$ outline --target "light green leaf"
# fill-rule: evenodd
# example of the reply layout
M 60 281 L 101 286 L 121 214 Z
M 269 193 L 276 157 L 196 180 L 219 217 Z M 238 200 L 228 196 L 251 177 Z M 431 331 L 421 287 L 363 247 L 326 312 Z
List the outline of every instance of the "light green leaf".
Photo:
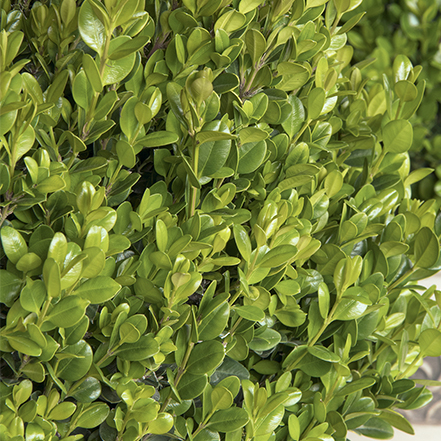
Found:
M 285 265 L 292 261 L 297 253 L 297 248 L 293 245 L 280 245 L 266 253 L 258 265 L 260 267 L 267 268 L 276 267 L 281 265 Z
M 46 318 L 46 321 L 50 321 L 54 326 L 62 328 L 70 327 L 79 322 L 84 315 L 86 307 L 90 304 L 90 302 L 77 296 L 70 296 L 61 300 L 55 305 Z
M 95 278 L 88 280 L 79 286 L 74 292 L 74 294 L 80 297 L 89 301 L 90 303 L 95 304 L 103 303 L 109 300 L 114 297 L 121 288 L 121 285 L 116 282 L 111 277 L 105 276 L 99 276 Z
M 233 226 L 233 232 L 236 244 L 240 253 L 246 262 L 250 263 L 251 259 L 251 242 L 248 234 L 242 225 L 237 225 L 237 224 Z
M 372 417 L 362 426 L 357 429 L 357 433 L 371 438 L 380 439 L 390 439 L 394 436 L 394 431 L 391 425 L 386 421 L 377 417 Z
M 440 246 L 439 241 L 437 237 L 430 228 L 424 227 L 415 235 L 415 248 L 414 252 L 415 256 L 415 266 L 421 268 L 429 268 L 433 266 L 438 260 L 440 252 Z
M 115 352 L 120 359 L 124 360 L 133 361 L 137 361 L 144 360 L 151 357 L 159 352 L 159 346 L 156 340 L 150 335 L 147 335 L 142 337 L 134 343 L 126 343 L 122 345 L 120 349 Z
M 26 243 L 23 237 L 18 231 L 13 228 L 8 226 L 4 226 L 0 231 L 3 249 L 5 253 L 8 258 L 12 263 L 16 264 L 22 256 L 24 256 L 28 252 L 28 248 Z
M 227 409 L 232 406 L 233 402 L 233 394 L 226 388 L 222 386 L 218 385 L 213 390 L 211 394 L 211 401 L 213 409 Z
M 205 341 L 195 346 L 190 355 L 187 366 L 187 371 L 192 374 L 199 375 L 208 373 L 220 365 L 225 357 L 225 349 L 221 342 L 214 340 L 209 341 Z
M 413 130 L 412 126 L 409 121 L 405 120 L 393 120 L 386 124 L 383 128 L 383 137 L 384 147 L 387 152 L 396 153 L 402 153 L 407 152 L 410 148 L 412 144 L 413 136 Z
M 95 12 L 89 1 L 85 1 L 81 6 L 78 18 L 78 27 L 81 37 L 86 44 L 102 57 L 103 53 L 107 33 L 104 25 Z
M 420 335 L 419 340 L 420 348 L 422 353 L 426 356 L 437 357 L 441 356 L 441 332 L 437 329 L 425 329 Z
M 249 419 L 248 414 L 245 409 L 234 407 L 224 410 L 220 410 L 214 413 L 214 414 L 209 421 L 208 426 L 212 430 L 224 433 L 232 432 L 246 425 Z
M 109 408 L 107 404 L 101 402 L 99 403 L 94 403 L 81 412 L 80 416 L 76 423 L 78 427 L 89 429 L 99 426 L 107 417 L 109 413 Z

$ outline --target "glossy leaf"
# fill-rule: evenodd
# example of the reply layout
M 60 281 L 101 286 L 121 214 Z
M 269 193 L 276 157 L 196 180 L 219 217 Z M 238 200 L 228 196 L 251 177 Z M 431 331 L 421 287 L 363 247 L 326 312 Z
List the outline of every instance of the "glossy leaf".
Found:
M 74 292 L 78 296 L 88 301 L 93 304 L 102 303 L 113 298 L 116 294 L 121 288 L 121 286 L 111 278 L 106 276 L 99 276 L 92 279 L 88 280 L 79 286 Z

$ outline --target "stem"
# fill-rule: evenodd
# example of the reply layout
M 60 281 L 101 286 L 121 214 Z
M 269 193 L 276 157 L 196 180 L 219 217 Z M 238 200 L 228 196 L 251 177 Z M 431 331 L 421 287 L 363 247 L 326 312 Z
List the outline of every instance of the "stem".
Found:
M 329 402 L 330 402 L 333 397 L 333 395 L 334 391 L 338 384 L 341 377 L 337 377 L 337 378 L 332 386 L 329 391 L 329 392 L 326 393 L 326 397 L 323 401 L 326 406 Z M 316 422 L 317 422 L 316 418 L 313 418 L 313 419 L 305 431 L 301 439 L 303 439 L 306 434 L 314 427 Z
M 343 14 L 342 13 L 338 13 L 340 14 L 337 14 L 330 30 L 331 37 L 333 35 L 338 24 Z
M 417 270 L 417 266 L 416 268 L 415 266 L 409 270 L 393 283 L 388 287 L 387 292 L 390 293 L 394 288 L 400 284 Z
M 401 100 L 400 100 L 397 110 L 395 117 L 395 121 L 396 120 L 398 119 L 401 112 L 401 111 L 403 104 Z
M 198 172 L 199 152 L 199 146 L 195 138 L 193 138 L 193 171 L 197 179 Z M 191 185 L 190 196 L 190 218 L 194 216 L 196 209 L 197 191 L 199 190 L 195 187 Z
M 387 153 L 386 149 L 383 148 L 382 151 L 374 165 L 371 172 L 371 177 L 373 178 L 378 172 L 381 164 L 383 160 Z
M 51 303 L 51 299 L 49 297 L 45 302 L 41 314 L 38 319 L 37 324 L 38 327 L 40 327 L 43 322 L 46 315 L 48 311 L 49 307 Z
M 72 153 L 72 155 L 69 159 L 67 166 L 68 171 L 72 166 L 73 165 L 75 160 L 77 156 L 76 154 Z
M 233 306 L 234 302 L 237 300 L 240 295 L 241 295 L 242 291 L 240 288 L 236 293 L 231 299 L 229 302 L 230 307 Z
M 397 376 L 396 379 L 397 380 L 401 379 L 407 376 L 410 371 L 414 368 L 416 364 L 420 361 L 423 356 L 423 355 L 421 352 L 412 362 L 407 368 L 404 372 Z
M 301 129 L 297 134 L 294 139 L 293 138 L 292 144 L 296 143 L 298 140 L 302 135 L 306 129 L 309 125 L 312 120 L 308 119 L 310 120 L 305 121 L 305 122 Z
M 100 94 L 99 92 L 95 92 L 92 99 L 91 105 L 87 113 L 86 118 L 87 123 L 83 129 L 83 135 L 89 132 L 90 127 L 93 120 L 93 116 Z M 101 79 L 105 69 L 109 51 L 111 38 L 111 32 L 106 37 L 105 45 L 104 47 L 103 54 L 100 60 L 100 66 L 99 71 Z M 111 28 L 113 28 L 113 23 L 111 23 Z
M 314 417 L 311 421 L 307 428 L 305 430 L 300 438 L 300 440 L 306 439 L 305 438 L 305 437 L 308 438 L 308 436 L 307 436 L 310 430 L 314 427 L 316 422 L 317 422 L 317 419 Z
M 176 388 L 179 383 L 184 373 L 185 373 L 186 365 L 190 356 L 192 350 L 194 346 L 194 342 L 190 342 L 188 345 L 187 350 L 185 354 L 183 359 L 182 364 L 178 369 L 177 376 L 176 374 L 174 385 Z M 166 408 L 171 400 L 173 391 L 170 388 L 170 391 L 159 412 L 164 412 Z
M 308 342 L 308 347 L 312 347 L 316 343 L 333 319 L 333 316 L 338 306 L 339 302 L 340 301 L 336 301 L 333 306 L 329 314 L 325 320 L 324 321 L 321 327 L 315 336 L 312 340 Z M 305 351 L 303 355 L 299 357 L 299 358 L 289 365 L 286 371 L 290 371 L 294 369 L 306 355 L 308 351 Z
M 324 321 L 321 327 L 314 338 L 308 343 L 308 346 L 311 347 L 315 345 L 315 344 L 329 325 L 332 321 L 333 320 L 333 316 L 339 304 L 339 301 L 336 301 L 333 306 L 328 316 L 327 317 Z
M 12 206 L 7 206 L 2 209 L 4 210 L 0 210 L 1 215 L 0 218 L 0 227 L 2 226 L 4 222 L 10 214 L 12 214 L 16 206 L 16 205 Z

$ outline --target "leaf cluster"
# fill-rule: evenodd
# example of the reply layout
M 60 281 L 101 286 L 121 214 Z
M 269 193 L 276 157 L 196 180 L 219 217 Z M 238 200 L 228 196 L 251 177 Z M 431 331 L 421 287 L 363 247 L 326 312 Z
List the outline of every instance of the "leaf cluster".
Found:
M 369 59 L 355 63 L 347 35 L 364 13 L 353 14 L 361 0 L 184 0 L 180 1 L 130 0 L 56 0 L 13 5 L 3 0 L 0 19 L 0 135 L 1 337 L 0 436 L 9 440 L 196 441 L 345 441 L 349 430 L 380 439 L 393 437 L 393 427 L 411 434 L 414 429 L 395 409 L 416 409 L 430 402 L 429 381 L 409 379 L 426 356 L 441 356 L 441 292 L 417 283 L 441 270 L 441 215 L 434 200 L 421 201 L 412 197 L 412 186 L 433 171 L 425 167 L 409 173 L 409 156 L 414 130 L 410 120 L 421 104 L 426 82 L 418 80 L 421 69 L 404 56 L 395 57 L 393 78 L 369 85 L 361 73 L 370 66 Z
M 439 45 L 441 34 L 440 4 L 429 0 L 420 0 L 416 1 L 402 0 L 387 4 L 381 0 L 365 0 L 362 5 L 350 14 L 366 12 L 356 29 L 351 30 L 348 35 L 349 41 L 354 48 L 354 60 L 361 61 L 371 57 L 372 63 L 364 72 L 367 78 L 372 81 L 382 83 L 384 74 L 389 80 L 394 74 L 394 58 L 399 55 L 407 57 L 411 62 L 422 66 L 421 76 L 426 82 L 426 87 L 421 104 L 412 120 L 414 131 L 414 139 L 410 153 L 412 169 L 427 167 L 435 168 L 435 173 L 428 176 L 414 186 L 414 194 L 421 199 L 437 198 L 439 204 L 441 193 L 441 135 L 439 129 L 439 108 L 441 100 L 440 88 L 441 82 L 441 51 Z

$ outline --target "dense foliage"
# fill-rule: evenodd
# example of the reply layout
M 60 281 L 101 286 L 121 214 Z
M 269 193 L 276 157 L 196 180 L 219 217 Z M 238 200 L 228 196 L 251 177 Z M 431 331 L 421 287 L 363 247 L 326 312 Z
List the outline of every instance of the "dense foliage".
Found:
M 412 168 L 433 167 L 435 172 L 416 184 L 413 190 L 417 197 L 424 199 L 437 198 L 439 204 L 441 200 L 441 105 L 441 0 L 399 0 L 392 2 L 381 0 L 364 0 L 363 4 L 350 14 L 367 11 L 357 27 L 348 34 L 349 42 L 355 48 L 354 59 L 359 61 L 372 58 L 373 64 L 364 70 L 365 78 L 382 83 L 384 73 L 391 74 L 394 58 L 398 55 L 405 55 L 414 63 L 422 66 L 421 76 L 426 82 L 426 89 L 423 100 L 412 122 L 414 129 L 414 142 L 409 152 Z
M 419 408 L 431 400 L 430 381 L 408 379 L 427 356 L 441 356 L 441 292 L 419 286 L 418 281 L 440 270 L 441 215 L 434 200 L 413 200 L 411 187 L 434 171 L 423 167 L 410 173 L 408 152 L 414 135 L 411 120 L 422 101 L 426 81 L 419 81 L 421 67 L 399 54 L 380 83 L 368 83 L 361 74 L 371 61 L 352 62 L 353 48 L 347 44 L 347 33 L 364 15 L 353 13 L 362 0 L 144 0 L 58 0 L 31 3 L 2 0 L 0 46 L 0 169 L 2 268 L 0 272 L 1 330 L 0 436 L 9 440 L 79 440 L 300 441 L 345 441 L 349 430 L 380 439 L 393 437 L 393 427 L 412 434 L 412 426 L 395 410 Z

